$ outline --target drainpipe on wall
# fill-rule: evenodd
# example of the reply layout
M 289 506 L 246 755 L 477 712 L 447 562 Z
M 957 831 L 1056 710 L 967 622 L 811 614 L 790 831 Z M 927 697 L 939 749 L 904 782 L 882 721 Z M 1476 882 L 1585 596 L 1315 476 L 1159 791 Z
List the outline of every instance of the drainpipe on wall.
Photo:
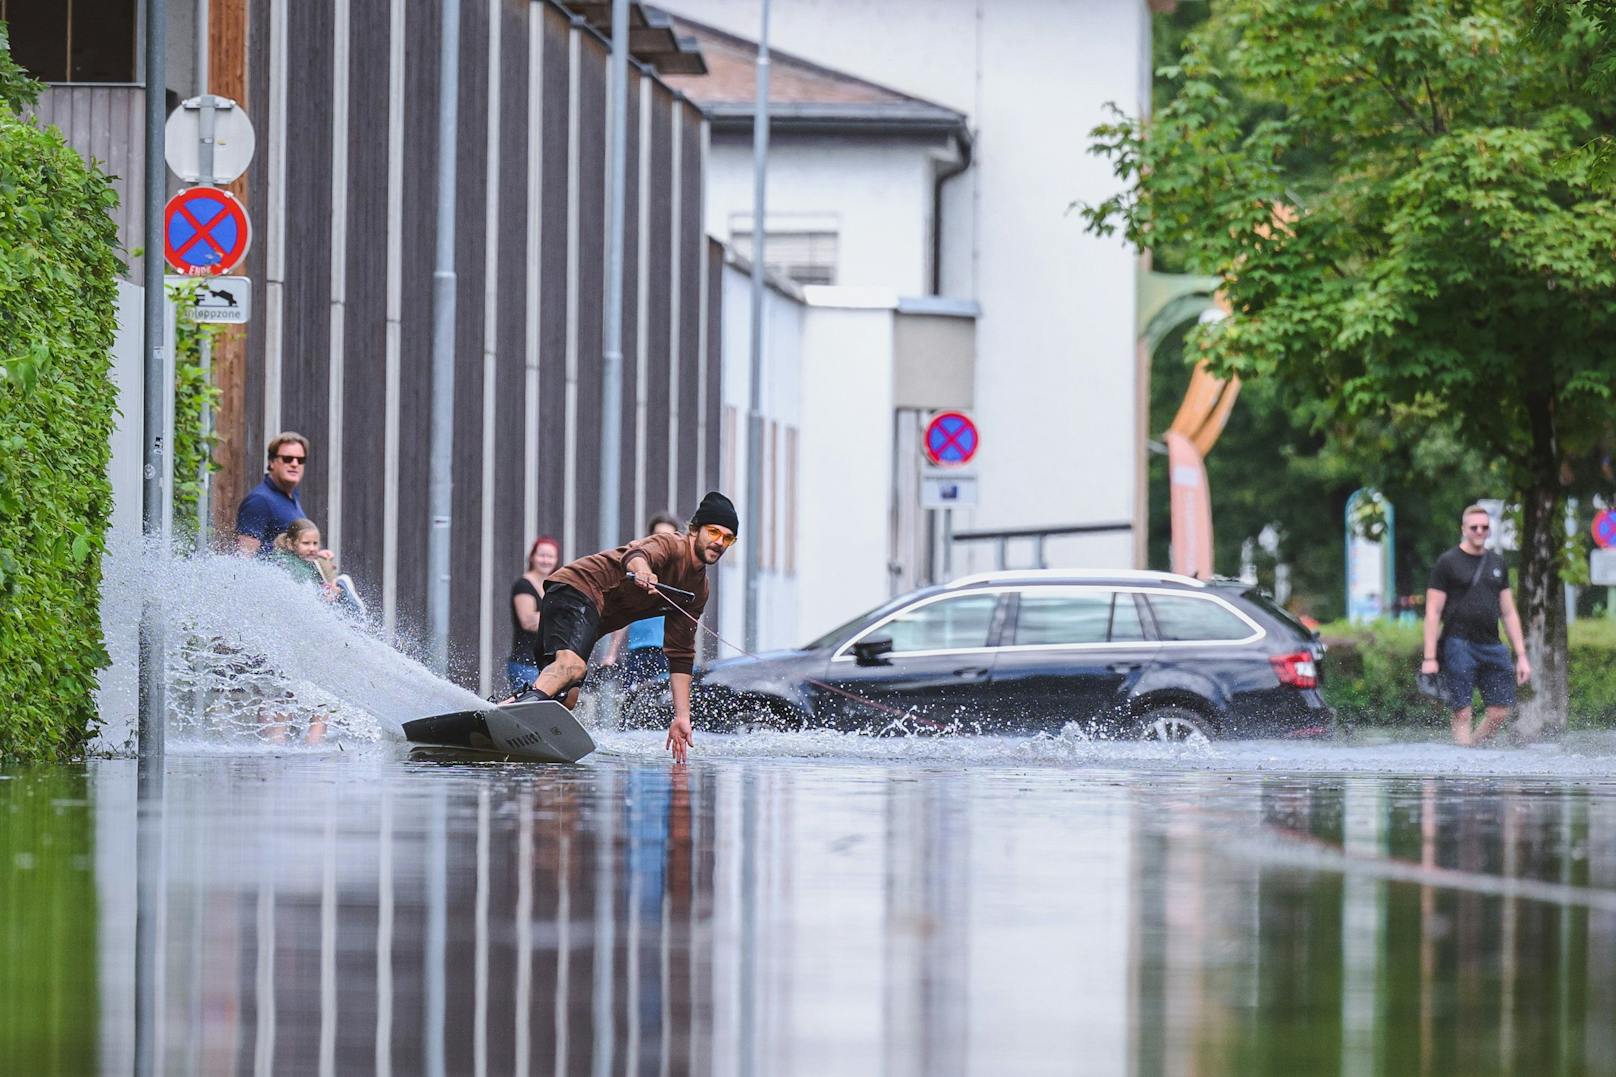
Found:
M 934 180 L 931 239 L 932 243 L 931 257 L 932 265 L 931 295 L 941 295 L 942 256 L 942 209 L 943 187 L 947 182 L 968 170 L 973 161 L 973 142 L 968 129 L 962 124 L 955 137 L 960 147 L 960 159 L 955 165 L 941 170 Z

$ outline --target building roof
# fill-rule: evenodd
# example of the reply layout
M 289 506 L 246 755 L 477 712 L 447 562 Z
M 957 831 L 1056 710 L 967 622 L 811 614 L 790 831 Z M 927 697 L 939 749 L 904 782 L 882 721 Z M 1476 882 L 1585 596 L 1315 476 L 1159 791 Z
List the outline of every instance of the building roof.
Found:
M 929 134 L 955 134 L 968 143 L 970 135 L 964 114 L 941 105 L 771 48 L 769 95 L 770 127 L 809 130 Z M 706 60 L 707 75 L 699 76 L 670 76 L 665 80 L 704 110 L 716 128 L 749 129 L 754 115 L 758 50 L 757 43 L 673 13 L 672 20 L 677 35 L 690 38 Z
M 700 76 L 708 71 L 698 46 L 689 36 L 677 33 L 666 13 L 634 1 L 629 6 L 629 50 L 634 59 L 653 68 L 664 77 L 672 75 Z M 581 18 L 599 34 L 609 40 L 612 35 L 612 0 L 556 0 L 566 8 Z

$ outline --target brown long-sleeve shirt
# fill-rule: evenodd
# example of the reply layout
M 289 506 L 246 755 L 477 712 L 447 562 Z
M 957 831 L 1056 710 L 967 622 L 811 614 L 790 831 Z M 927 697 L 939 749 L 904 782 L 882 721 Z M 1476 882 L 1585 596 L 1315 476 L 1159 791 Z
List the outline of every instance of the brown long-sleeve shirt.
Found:
M 692 673 L 695 650 L 695 623 L 677 611 L 680 607 L 699 620 L 709 595 L 705 566 L 695 555 L 692 537 L 686 533 L 665 533 L 638 539 L 623 546 L 580 558 L 555 571 L 547 580 L 547 585 L 564 584 L 591 598 L 600 615 L 601 635 L 619 630 L 631 622 L 665 614 L 663 647 L 671 673 Z M 661 583 L 692 592 L 696 597 L 693 603 L 683 604 L 658 592 L 647 592 L 627 578 L 629 555 L 642 552 Z

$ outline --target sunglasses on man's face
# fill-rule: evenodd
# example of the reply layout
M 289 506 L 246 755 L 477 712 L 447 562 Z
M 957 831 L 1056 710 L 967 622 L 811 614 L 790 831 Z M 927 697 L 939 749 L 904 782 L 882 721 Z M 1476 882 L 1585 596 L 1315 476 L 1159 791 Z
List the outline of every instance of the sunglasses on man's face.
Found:
M 305 462 L 307 457 L 300 455 L 277 454 L 275 459 L 282 463 L 290 465 L 294 464 L 301 465 Z
M 737 540 L 737 535 L 717 525 L 709 524 L 702 527 L 703 534 L 709 543 L 719 546 L 724 549 L 731 547 Z
M 1489 524 L 1480 524 L 1476 525 L 1466 525 L 1467 530 L 1487 533 L 1491 529 Z

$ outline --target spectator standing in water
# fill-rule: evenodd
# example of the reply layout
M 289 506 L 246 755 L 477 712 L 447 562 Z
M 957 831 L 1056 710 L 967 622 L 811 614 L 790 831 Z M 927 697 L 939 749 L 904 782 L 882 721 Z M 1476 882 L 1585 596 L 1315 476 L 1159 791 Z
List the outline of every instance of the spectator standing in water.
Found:
M 525 571 L 512 585 L 510 597 L 512 625 L 512 642 L 506 669 L 510 692 L 519 692 L 536 681 L 539 674 L 538 658 L 539 630 L 541 619 L 540 607 L 544 591 L 544 582 L 559 564 L 559 543 L 553 536 L 543 535 L 534 541 L 527 556 Z
M 1452 735 L 1457 745 L 1479 744 L 1493 735 L 1504 723 L 1515 700 L 1515 686 L 1527 683 L 1532 671 L 1525 649 L 1520 619 L 1511 595 L 1506 565 L 1484 545 L 1491 528 L 1489 513 L 1481 505 L 1471 505 L 1462 512 L 1462 543 L 1441 555 L 1433 567 L 1427 589 L 1422 674 L 1442 674 L 1443 687 L 1452 711 Z M 1486 714 L 1481 724 L 1472 730 L 1473 697 L 1479 687 Z M 1516 657 L 1512 669 L 1509 649 L 1499 641 L 1498 628 L 1501 618 Z
M 236 550 L 245 556 L 270 556 L 275 539 L 294 521 L 305 518 L 297 492 L 307 465 L 308 441 L 302 434 L 288 431 L 278 434 L 269 441 L 266 453 L 266 473 L 258 486 L 248 493 L 238 508 L 236 523 Z

